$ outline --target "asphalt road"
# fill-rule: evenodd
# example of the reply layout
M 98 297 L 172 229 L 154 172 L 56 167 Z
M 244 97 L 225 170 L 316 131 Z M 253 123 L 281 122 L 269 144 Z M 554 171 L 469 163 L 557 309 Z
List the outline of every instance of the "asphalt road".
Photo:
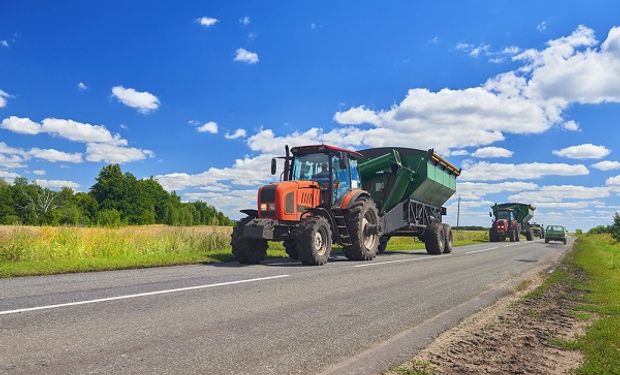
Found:
M 21 374 L 101 374 L 105 373 L 142 374 L 207 374 L 376 373 L 408 357 L 442 331 L 506 293 L 506 281 L 555 260 L 569 247 L 558 243 L 546 244 L 539 241 L 516 243 L 488 243 L 456 248 L 451 255 L 430 256 L 420 251 L 387 253 L 370 262 L 354 262 L 336 259 L 321 267 L 307 267 L 286 259 L 272 260 L 260 265 L 242 266 L 235 262 L 218 264 L 10 279 L 0 279 L 0 373 Z

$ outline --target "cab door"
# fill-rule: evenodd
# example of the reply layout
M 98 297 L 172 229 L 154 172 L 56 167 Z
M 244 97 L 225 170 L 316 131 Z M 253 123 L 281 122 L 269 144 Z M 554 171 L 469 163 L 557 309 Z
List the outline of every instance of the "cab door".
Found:
M 341 200 L 351 189 L 351 179 L 348 158 L 344 157 L 342 153 L 336 153 L 331 157 L 332 175 L 332 187 L 331 202 L 333 206 L 338 206 Z

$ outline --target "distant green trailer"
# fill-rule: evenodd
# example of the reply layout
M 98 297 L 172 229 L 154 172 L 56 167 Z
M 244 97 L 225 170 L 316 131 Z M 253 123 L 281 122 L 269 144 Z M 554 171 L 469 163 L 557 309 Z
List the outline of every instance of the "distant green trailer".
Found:
M 427 236 L 444 236 L 446 240 L 445 252 L 450 252 L 452 245 L 452 235 L 450 226 L 442 223 L 442 216 L 446 214 L 446 209 L 442 206 L 456 192 L 456 179 L 460 174 L 460 170 L 432 150 L 425 150 L 397 147 L 377 148 L 358 151 L 364 156 L 359 161 L 359 170 L 363 189 L 368 192 L 376 203 L 379 211 L 382 231 L 380 240 L 379 253 L 384 251 L 390 238 L 394 236 L 415 236 L 428 243 L 433 241 L 425 241 Z M 438 250 L 426 247 L 432 253 Z
M 517 203 L 505 203 L 499 204 L 495 203 L 491 208 L 490 216 L 494 217 L 492 225 L 489 231 L 489 238 L 491 242 L 503 241 L 506 237 L 513 241 L 519 241 L 519 235 L 523 234 L 529 242 L 533 239 L 533 233 L 529 222 L 534 216 L 535 207 L 531 204 Z

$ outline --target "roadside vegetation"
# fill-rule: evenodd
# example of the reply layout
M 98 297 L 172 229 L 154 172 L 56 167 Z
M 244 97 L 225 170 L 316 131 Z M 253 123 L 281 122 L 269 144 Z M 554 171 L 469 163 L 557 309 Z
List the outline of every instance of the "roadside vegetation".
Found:
M 233 225 L 232 221 L 222 213 L 204 202 L 182 202 L 177 194 L 167 192 L 154 178 L 138 179 L 130 173 L 123 173 L 118 164 L 103 167 L 96 179 L 96 183 L 86 192 L 74 192 L 70 187 L 55 191 L 41 186 L 35 181 L 29 182 L 24 178 L 15 178 L 11 185 L 0 179 L 0 224 L 11 225 L 61 225 L 84 226 L 111 226 L 160 224 L 189 226 L 194 225 Z
M 193 226 L 179 227 L 163 225 L 107 227 L 0 226 L 0 277 L 6 277 L 135 268 L 228 261 L 233 259 L 229 243 L 232 228 L 227 226 Z M 460 246 L 487 240 L 485 231 L 459 231 L 455 233 L 455 245 Z M 410 238 L 394 238 L 389 242 L 388 251 L 419 249 L 424 249 L 424 243 Z M 282 244 L 270 242 L 268 253 L 269 257 L 286 257 Z M 339 248 L 335 247 L 333 253 L 338 254 Z

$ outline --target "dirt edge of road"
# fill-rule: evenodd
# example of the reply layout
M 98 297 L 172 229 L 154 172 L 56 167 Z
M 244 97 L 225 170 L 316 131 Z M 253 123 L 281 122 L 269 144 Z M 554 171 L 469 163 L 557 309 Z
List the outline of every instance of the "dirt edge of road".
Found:
M 574 314 L 574 309 L 579 303 L 579 297 L 584 293 L 575 288 L 568 282 L 553 282 L 568 273 L 573 277 L 583 277 L 578 270 L 558 259 L 553 265 L 546 264 L 497 286 L 512 289 L 513 293 L 500 299 L 495 303 L 466 318 L 456 326 L 440 335 L 409 362 L 392 369 L 385 375 L 464 374 L 564 374 L 580 365 L 583 359 L 581 353 L 562 349 L 558 343 L 583 333 L 590 322 L 579 318 Z

